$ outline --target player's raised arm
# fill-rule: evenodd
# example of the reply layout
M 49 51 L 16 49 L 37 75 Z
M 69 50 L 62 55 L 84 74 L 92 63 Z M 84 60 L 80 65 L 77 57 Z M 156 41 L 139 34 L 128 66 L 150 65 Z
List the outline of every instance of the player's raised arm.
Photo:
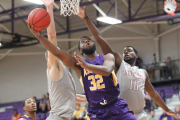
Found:
M 82 8 L 79 8 L 79 11 L 78 16 L 82 18 L 82 20 L 83 18 L 89 30 L 99 45 L 100 46 L 103 53 L 103 54 L 112 53 L 113 55 L 113 51 L 109 45 L 106 40 L 104 40 L 100 32 L 99 31 L 89 18 L 86 14 L 86 7 L 84 7 L 84 11 Z
M 86 25 L 93 36 L 97 42 L 101 49 L 103 53 L 103 54 L 107 54 L 110 53 L 114 54 L 115 58 L 116 64 L 120 65 L 122 61 L 122 58 L 120 54 L 112 50 L 112 49 L 108 43 L 102 36 L 98 29 L 97 28 L 92 22 L 89 18 L 86 13 L 86 7 L 84 7 L 84 11 L 82 8 L 79 8 L 79 11 L 78 16 L 83 19 L 84 19 L 84 20 L 86 24 Z
M 55 46 L 57 47 L 56 33 L 54 20 L 53 11 L 53 6 L 54 0 L 42 0 L 42 1 L 46 7 L 48 14 L 49 12 L 50 18 L 50 24 L 47 29 L 48 40 Z M 58 63 L 58 58 L 52 54 L 53 53 L 48 52 L 48 66 L 50 66 L 50 67 L 55 64 Z
M 166 113 L 167 114 L 169 115 L 177 118 L 178 116 L 178 115 L 169 109 L 165 104 L 158 93 L 155 91 L 152 85 L 149 80 L 149 77 L 146 71 L 144 69 L 146 76 L 145 89 L 149 94 L 156 104 L 162 108 Z
M 62 64 L 59 59 L 50 52 L 48 50 L 47 55 L 47 59 L 48 57 L 47 63 L 49 76 L 50 76 L 52 80 L 61 80 L 61 79 L 63 76 L 64 72 L 64 68 Z M 50 23 L 47 29 L 47 33 L 48 39 L 53 45 L 57 47 L 57 43 L 56 34 L 55 25 L 53 13 L 53 6 L 54 0 L 42 0 L 42 1 L 46 7 L 48 14 L 49 12 L 50 19 Z
M 61 50 L 56 47 L 44 37 L 37 31 L 36 32 L 33 28 L 33 26 L 30 26 L 28 20 L 27 23 L 28 27 L 30 30 L 35 36 L 44 46 L 44 47 L 54 55 L 60 59 L 67 67 L 71 68 L 76 71 L 77 75 L 78 74 L 79 77 L 80 75 L 80 67 L 75 64 L 77 63 L 76 59 L 69 54 Z
M 77 64 L 81 66 L 81 67 L 89 70 L 93 72 L 94 73 L 104 76 L 109 76 L 114 69 L 115 67 L 115 59 L 113 55 L 114 54 L 109 53 L 106 55 L 104 55 L 104 61 L 103 65 L 95 65 L 87 63 L 83 60 L 85 59 L 81 57 L 76 54 L 76 51 L 74 54 L 75 58 L 78 62 Z

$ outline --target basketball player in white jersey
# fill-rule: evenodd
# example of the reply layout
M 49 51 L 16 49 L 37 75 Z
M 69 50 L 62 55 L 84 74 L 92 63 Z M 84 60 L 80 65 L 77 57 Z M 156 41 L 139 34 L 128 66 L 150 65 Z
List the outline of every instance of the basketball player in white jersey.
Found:
M 48 52 L 47 61 L 47 74 L 48 88 L 50 103 L 51 108 L 50 113 L 50 114 L 47 119 L 48 120 L 70 120 L 73 113 L 75 109 L 76 92 L 75 83 L 70 73 L 60 60 L 53 55 L 52 53 Z M 47 29 L 48 38 L 51 43 L 57 47 L 57 43 L 56 36 L 55 26 L 53 14 L 53 6 L 54 0 L 42 0 L 46 7 L 51 19 L 51 22 Z
M 177 118 L 177 114 L 170 110 L 164 103 L 159 95 L 154 89 L 149 80 L 149 77 L 146 71 L 142 69 L 137 68 L 135 65 L 136 58 L 138 58 L 137 52 L 133 47 L 129 46 L 125 47 L 123 53 L 123 57 L 118 53 L 112 50 L 106 40 L 105 41 L 96 27 L 90 20 L 86 14 L 86 10 L 84 6 L 84 10 L 80 8 L 79 11 L 80 11 L 78 15 L 80 17 L 84 20 L 89 30 L 99 45 L 104 55 L 105 54 L 110 53 L 114 54 L 115 58 L 115 71 L 119 82 L 120 88 L 120 96 L 118 97 L 125 99 L 128 104 L 129 109 L 134 112 L 137 119 L 140 120 L 146 120 L 147 116 L 143 109 L 145 106 L 144 94 L 144 90 L 145 90 L 149 93 L 151 97 L 162 109 L 166 111 L 167 114 Z

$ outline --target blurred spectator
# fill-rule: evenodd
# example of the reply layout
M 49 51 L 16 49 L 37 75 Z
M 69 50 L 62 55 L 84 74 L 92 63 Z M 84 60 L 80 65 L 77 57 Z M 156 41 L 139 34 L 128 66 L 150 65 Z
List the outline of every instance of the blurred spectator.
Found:
M 47 113 L 47 108 L 46 110 L 47 106 L 47 102 L 46 95 L 44 93 L 40 102 L 41 112 L 45 113 L 46 111 Z
M 145 104 L 145 108 L 144 108 L 146 112 L 149 112 L 151 109 L 151 98 L 149 94 L 148 93 L 147 91 L 146 94 L 144 97 L 145 101 L 146 101 Z
M 82 108 L 82 112 L 80 114 L 80 118 L 79 116 L 80 119 L 78 120 L 87 120 L 87 110 L 86 106 L 83 106 Z
M 171 79 L 173 76 L 172 71 L 173 65 L 171 61 L 171 58 L 169 57 L 167 57 L 166 63 L 166 67 L 168 68 L 165 69 L 160 71 L 161 80 L 163 77 L 169 78 L 167 79 Z M 161 74 L 165 73 L 164 74 L 164 76 Z M 162 72 L 163 72 L 164 73 L 162 73 Z
M 142 68 L 142 64 L 143 62 L 141 58 L 139 56 L 136 60 L 135 66 L 139 66 L 137 67 Z
M 167 57 L 167 61 L 168 71 L 167 69 L 168 78 L 171 79 L 173 77 L 172 72 L 172 70 L 173 66 L 171 62 L 171 58 L 169 57 Z
M 75 109 L 74 113 L 72 117 L 72 120 L 80 120 L 80 115 L 82 111 L 80 108 L 80 104 L 76 104 L 75 108 L 76 110 Z
M 40 104 L 35 95 L 33 98 L 33 99 L 36 103 L 37 108 L 36 113 L 39 113 L 41 111 L 39 107 L 39 103 Z
M 144 98 L 145 98 L 146 104 L 145 108 L 144 108 L 146 112 L 150 112 L 148 111 L 153 110 L 157 108 L 157 107 L 156 103 L 152 100 L 148 92 L 146 92 L 146 94 Z
M 173 120 L 180 120 L 180 106 L 178 104 L 175 108 L 175 112 L 178 114 L 178 118 L 173 118 Z
M 14 108 L 13 112 L 13 116 L 12 114 L 11 120 L 19 120 L 19 119 L 21 116 L 20 112 L 19 114 L 16 108 L 15 110 Z
M 150 118 L 149 116 L 147 120 L 157 120 L 156 116 L 155 118 L 155 114 L 154 110 L 151 110 L 150 113 Z
M 160 117 L 159 120 L 172 120 L 172 117 L 166 114 L 164 110 L 163 113 Z
M 46 96 L 46 101 L 47 107 L 47 111 L 50 111 L 51 109 L 49 97 L 49 93 L 47 93 Z

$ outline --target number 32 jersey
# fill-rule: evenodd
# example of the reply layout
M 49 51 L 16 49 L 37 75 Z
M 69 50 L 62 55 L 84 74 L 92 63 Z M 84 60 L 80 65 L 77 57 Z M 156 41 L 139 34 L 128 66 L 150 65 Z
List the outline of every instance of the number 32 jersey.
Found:
M 120 89 L 121 93 L 120 93 L 119 97 L 125 99 L 128 105 L 128 108 L 135 113 L 137 112 L 135 111 L 143 110 L 144 106 L 145 108 L 144 92 L 146 76 L 144 70 L 139 68 L 135 66 L 132 67 L 127 63 L 123 60 L 120 67 L 119 68 L 116 74 L 117 75 L 118 81 L 120 85 Z
M 107 105 L 108 104 L 114 100 L 117 99 L 120 92 L 119 87 L 119 83 L 118 85 L 116 74 L 115 76 L 114 70 L 108 77 L 100 75 L 93 73 L 87 69 L 81 68 L 81 79 L 80 79 L 85 92 L 86 97 L 88 102 L 89 102 L 90 107 L 98 107 L 103 105 Z M 103 65 L 104 61 L 104 56 L 102 55 L 97 55 L 93 61 L 89 60 L 86 59 L 85 61 L 90 64 L 99 65 Z

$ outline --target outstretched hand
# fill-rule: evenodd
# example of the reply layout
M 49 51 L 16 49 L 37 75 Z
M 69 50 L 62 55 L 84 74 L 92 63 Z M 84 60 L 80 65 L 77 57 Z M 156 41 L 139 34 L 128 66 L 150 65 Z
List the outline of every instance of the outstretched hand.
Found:
M 77 61 L 78 61 L 77 65 L 79 65 L 83 68 L 87 68 L 88 66 L 88 65 L 84 60 L 84 58 L 83 58 L 78 55 L 77 54 L 75 51 L 74 56 Z
M 36 31 L 32 28 L 34 27 L 30 25 L 28 19 L 26 22 L 28 27 L 30 30 L 35 36 L 40 35 L 39 31 Z
M 84 5 L 84 11 L 83 9 L 79 7 L 79 13 L 77 14 L 80 18 L 85 19 L 83 18 L 87 17 L 86 12 L 86 7 Z
M 167 114 L 173 117 L 178 118 L 178 114 L 177 114 L 174 112 L 170 110 L 165 112 L 167 113 L 165 114 Z
M 54 1 L 55 0 L 41 0 L 44 4 L 47 8 L 48 7 L 52 5 L 53 5 Z

